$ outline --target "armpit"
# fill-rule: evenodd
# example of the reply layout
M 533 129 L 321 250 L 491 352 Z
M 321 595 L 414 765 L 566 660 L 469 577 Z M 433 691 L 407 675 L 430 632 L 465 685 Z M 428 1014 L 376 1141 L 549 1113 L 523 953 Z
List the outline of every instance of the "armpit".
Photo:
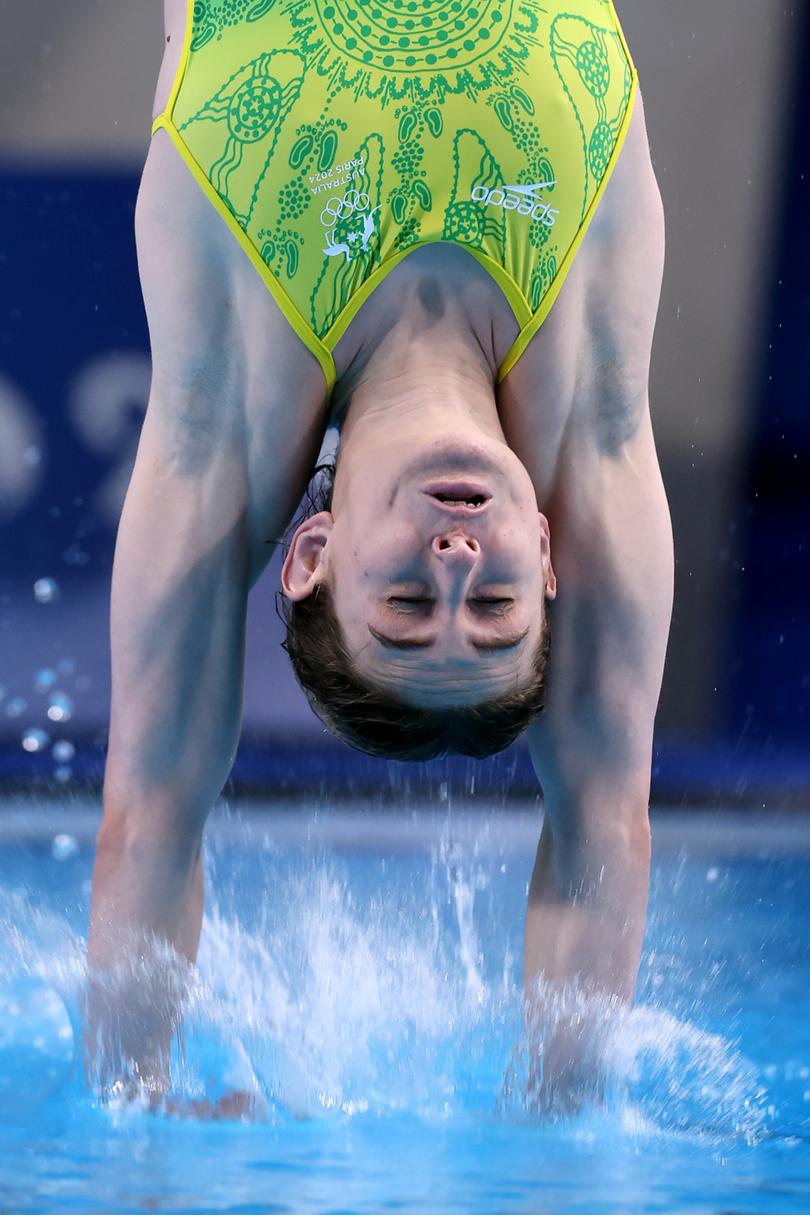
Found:
M 582 245 L 583 327 L 577 394 L 586 421 L 594 426 L 599 448 L 609 454 L 617 452 L 636 432 L 647 405 L 652 342 L 662 285 L 665 244 L 664 214 L 661 196 L 652 166 L 641 109 L 634 116 L 623 155 L 601 201 L 598 215 Z

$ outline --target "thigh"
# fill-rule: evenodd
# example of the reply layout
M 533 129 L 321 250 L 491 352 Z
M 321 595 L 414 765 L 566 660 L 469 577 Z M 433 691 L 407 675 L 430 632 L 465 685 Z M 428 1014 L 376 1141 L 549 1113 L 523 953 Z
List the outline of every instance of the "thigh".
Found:
M 323 374 L 317 362 L 293 331 L 238 243 L 197 184 L 167 133 L 159 129 L 152 139 L 139 190 L 135 220 L 139 273 L 149 328 L 153 373 L 147 420 L 140 443 L 158 445 L 164 458 L 169 451 L 176 471 L 188 476 L 220 478 L 226 465 L 229 477 L 239 477 L 243 494 L 253 582 L 273 551 L 264 541 L 283 530 L 302 493 L 322 436 L 326 412 Z

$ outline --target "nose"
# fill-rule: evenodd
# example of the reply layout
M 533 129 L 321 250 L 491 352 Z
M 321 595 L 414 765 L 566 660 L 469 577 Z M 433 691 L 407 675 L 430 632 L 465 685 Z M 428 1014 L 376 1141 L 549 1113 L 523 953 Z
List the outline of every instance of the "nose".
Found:
M 478 540 L 461 532 L 453 532 L 438 535 L 433 538 L 431 546 L 432 552 L 439 568 L 437 572 L 437 585 L 447 597 L 447 605 L 451 613 L 455 614 L 464 599 L 473 571 L 478 565 L 481 550 Z
M 477 539 L 459 532 L 454 532 L 433 537 L 432 546 L 433 551 L 441 560 L 444 566 L 462 570 L 469 570 L 476 564 L 480 553 L 480 545 Z

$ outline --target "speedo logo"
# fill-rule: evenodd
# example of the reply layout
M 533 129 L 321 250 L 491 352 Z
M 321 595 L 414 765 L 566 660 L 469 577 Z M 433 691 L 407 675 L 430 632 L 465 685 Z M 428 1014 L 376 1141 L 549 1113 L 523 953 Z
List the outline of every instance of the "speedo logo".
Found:
M 523 185 L 506 185 L 490 188 L 483 186 L 472 187 L 471 199 L 486 206 L 493 206 L 514 211 L 546 226 L 552 227 L 560 209 L 555 209 L 537 195 L 538 191 L 552 188 L 557 182 L 553 180 Z

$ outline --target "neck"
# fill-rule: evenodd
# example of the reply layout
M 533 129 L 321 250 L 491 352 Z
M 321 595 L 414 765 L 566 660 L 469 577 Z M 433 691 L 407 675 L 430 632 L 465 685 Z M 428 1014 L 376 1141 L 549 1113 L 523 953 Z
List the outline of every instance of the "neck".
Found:
M 339 470 L 335 488 L 336 503 L 341 495 L 342 485 L 362 474 L 363 464 L 390 454 L 392 441 L 403 457 L 410 449 L 424 446 L 426 439 L 453 434 L 460 437 L 506 443 L 497 412 L 493 368 L 458 304 L 444 308 L 440 317 L 430 313 L 424 301 L 410 300 L 372 351 L 368 352 L 353 388 L 341 430 Z
M 456 274 L 443 272 L 441 276 L 422 273 L 398 278 L 396 293 L 385 290 L 388 280 L 375 292 L 373 332 L 364 333 L 362 345 L 337 387 L 333 405 L 336 415 L 342 415 L 341 445 L 351 442 L 356 431 L 376 422 L 396 423 L 398 437 L 411 418 L 417 426 L 438 411 L 446 428 L 466 423 L 502 437 L 495 400 L 497 365 L 490 324 L 483 325 L 479 284 L 468 279 L 456 281 Z
M 438 383 L 450 377 L 454 382 L 472 381 L 476 388 L 486 386 L 492 398 L 499 365 L 495 347 L 502 326 L 496 322 L 498 298 L 504 303 L 499 289 L 465 250 L 441 243 L 414 249 L 376 289 L 339 344 L 348 360 L 342 359 L 332 400 L 332 413 L 342 419 L 350 412 L 356 414 L 365 389 L 385 392 L 417 377 Z
M 503 437 L 498 415 L 492 380 L 479 347 L 474 348 L 457 333 L 404 335 L 396 330 L 388 336 L 368 363 L 352 394 L 341 429 L 341 445 L 352 444 L 357 433 L 382 427 L 398 437 L 421 427 L 448 429 L 472 427 L 492 436 Z

